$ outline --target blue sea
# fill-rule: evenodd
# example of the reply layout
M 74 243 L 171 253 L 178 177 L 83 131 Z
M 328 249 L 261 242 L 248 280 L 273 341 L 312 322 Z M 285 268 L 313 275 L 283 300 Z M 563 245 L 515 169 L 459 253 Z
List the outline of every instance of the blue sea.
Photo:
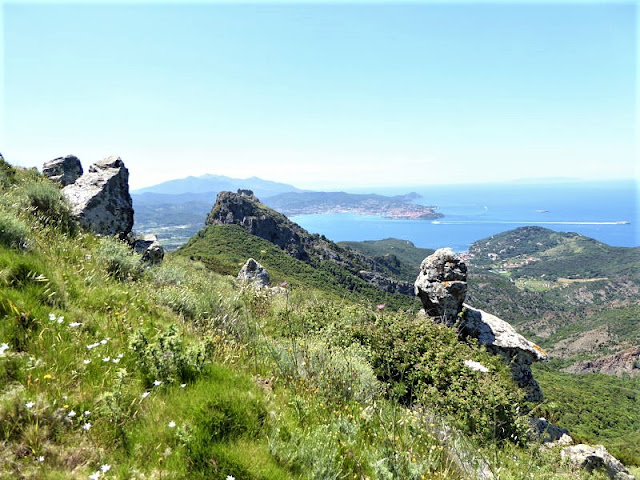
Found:
M 638 185 L 633 181 L 595 182 L 554 183 L 542 185 L 516 184 L 427 186 L 398 189 L 381 189 L 365 192 L 392 195 L 414 191 L 423 196 L 416 203 L 434 206 L 445 216 L 437 220 L 397 220 L 374 216 L 351 214 L 296 215 L 291 219 L 310 232 L 323 234 L 333 241 L 354 241 L 375 240 L 393 237 L 411 241 L 418 247 L 431 248 L 450 247 L 459 252 L 467 251 L 472 242 L 498 233 L 519 227 L 535 225 L 563 232 L 576 232 L 614 246 L 640 246 Z M 630 222 L 623 225 L 615 222 Z

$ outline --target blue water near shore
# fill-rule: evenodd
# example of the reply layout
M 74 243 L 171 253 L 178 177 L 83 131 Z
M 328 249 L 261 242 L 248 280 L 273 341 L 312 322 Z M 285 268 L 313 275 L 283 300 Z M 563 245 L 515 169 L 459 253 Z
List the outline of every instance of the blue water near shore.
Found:
M 435 206 L 445 216 L 437 221 L 425 220 L 397 220 L 368 215 L 342 214 L 300 215 L 291 219 L 312 233 L 320 233 L 335 241 L 352 241 L 375 240 L 393 237 L 412 241 L 417 247 L 434 248 L 448 246 L 457 251 L 466 251 L 472 242 L 495 234 L 522 226 L 535 225 L 563 232 L 576 232 L 614 246 L 640 246 L 639 215 L 639 199 L 637 184 L 631 181 L 536 185 L 514 184 L 435 186 L 379 190 L 372 192 L 388 195 L 407 193 L 412 190 L 423 196 L 416 203 Z M 628 224 L 615 224 L 621 221 L 631 222 Z

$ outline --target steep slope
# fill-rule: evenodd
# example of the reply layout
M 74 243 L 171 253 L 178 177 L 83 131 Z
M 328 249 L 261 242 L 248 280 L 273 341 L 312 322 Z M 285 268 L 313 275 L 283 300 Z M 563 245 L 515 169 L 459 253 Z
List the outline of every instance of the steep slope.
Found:
M 207 225 L 238 225 L 251 234 L 266 240 L 279 247 L 291 257 L 316 267 L 328 263 L 336 265 L 350 274 L 390 293 L 412 294 L 413 289 L 411 284 L 395 279 L 391 270 L 384 264 L 352 250 L 341 247 L 322 236 L 310 233 L 281 214 L 263 204 L 249 191 L 239 190 L 238 193 L 222 192 L 218 195 L 216 202 L 206 220 Z

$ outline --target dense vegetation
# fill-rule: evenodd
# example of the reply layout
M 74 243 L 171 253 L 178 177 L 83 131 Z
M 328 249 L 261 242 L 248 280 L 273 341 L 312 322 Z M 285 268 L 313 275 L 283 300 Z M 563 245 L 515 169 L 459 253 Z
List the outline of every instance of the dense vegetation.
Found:
M 209 479 L 360 478 L 469 478 L 486 463 L 498 478 L 590 478 L 560 462 L 557 450 L 542 449 L 526 438 L 521 394 L 509 378 L 507 366 L 473 344 L 458 343 L 454 332 L 416 318 L 413 314 L 358 301 L 355 292 L 345 298 L 333 291 L 316 289 L 282 273 L 290 287 L 266 291 L 239 288 L 232 278 L 213 273 L 203 263 L 172 255 L 159 266 L 145 266 L 127 246 L 113 239 L 96 237 L 76 230 L 59 189 L 33 172 L 16 170 L 1 162 L 0 315 L 0 478 L 205 478 Z M 482 363 L 490 371 L 481 373 L 463 366 L 468 358 Z

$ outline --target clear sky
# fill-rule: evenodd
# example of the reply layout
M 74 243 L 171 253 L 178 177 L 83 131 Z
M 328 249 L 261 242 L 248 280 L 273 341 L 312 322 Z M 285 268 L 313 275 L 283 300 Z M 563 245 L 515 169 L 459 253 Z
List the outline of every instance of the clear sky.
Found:
M 41 167 L 43 162 L 65 154 L 77 154 L 84 166 L 110 155 L 120 155 L 129 169 L 133 189 L 174 178 L 210 173 L 245 178 L 253 175 L 306 188 L 339 188 L 390 185 L 500 181 L 525 178 L 572 177 L 588 179 L 632 178 L 636 176 L 637 4 L 633 2 L 497 3 L 292 2 L 240 4 L 209 1 L 183 5 L 160 2 L 69 3 L 4 1 L 2 12 L 4 68 L 0 150 L 10 163 Z

